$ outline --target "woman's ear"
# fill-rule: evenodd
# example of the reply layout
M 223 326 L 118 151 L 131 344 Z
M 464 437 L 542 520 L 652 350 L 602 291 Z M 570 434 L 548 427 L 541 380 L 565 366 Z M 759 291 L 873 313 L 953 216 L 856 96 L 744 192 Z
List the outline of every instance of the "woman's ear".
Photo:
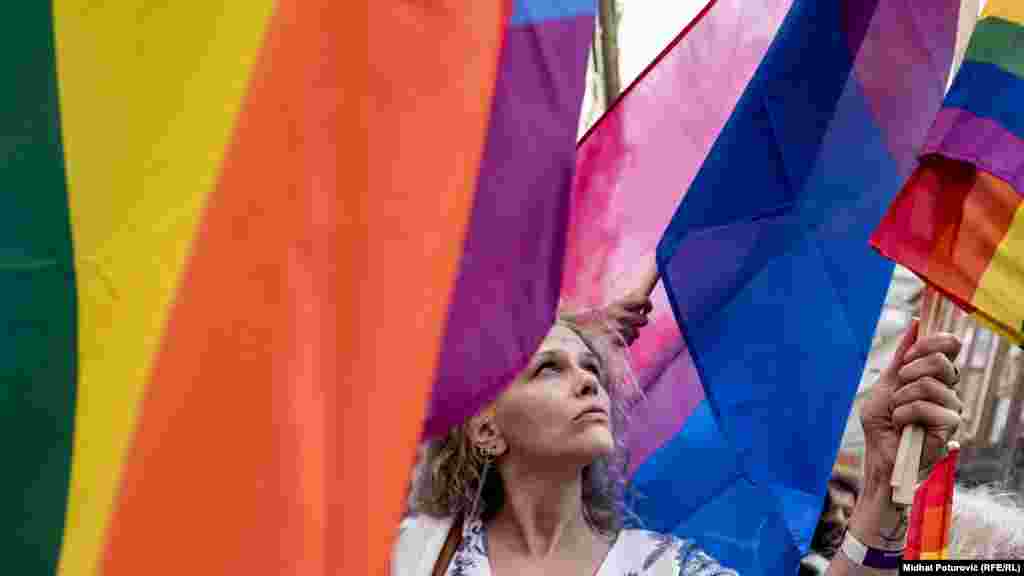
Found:
M 474 448 L 489 456 L 496 457 L 507 451 L 507 444 L 495 420 L 494 407 L 490 406 L 479 414 L 470 419 L 467 429 L 468 438 Z

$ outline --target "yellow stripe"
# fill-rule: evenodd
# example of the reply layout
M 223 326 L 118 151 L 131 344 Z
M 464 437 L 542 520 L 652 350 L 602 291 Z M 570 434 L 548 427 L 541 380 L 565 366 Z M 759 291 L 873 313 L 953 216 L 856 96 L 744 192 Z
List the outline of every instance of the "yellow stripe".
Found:
M 1016 24 L 1024 25 L 1024 3 L 1020 0 L 987 0 L 981 15 L 982 18 L 989 17 L 998 17 Z
M 1018 343 L 1024 341 L 1024 211 L 1019 204 L 1007 232 L 998 246 L 988 266 L 982 275 L 971 303 L 978 309 L 980 313 L 997 324 L 1002 332 Z
M 63 576 L 86 576 L 96 574 L 118 486 L 124 455 L 134 429 L 136 413 L 205 197 L 214 186 L 273 4 L 272 0 L 205 0 L 201 2 L 54 0 L 54 14 L 62 120 L 75 255 L 79 287 L 79 388 L 69 505 L 59 574 Z
M 942 550 L 935 552 L 926 552 L 922 551 L 920 554 L 920 560 L 936 560 L 949 559 L 948 548 L 943 548 Z
M 1015 331 L 1010 331 L 1008 327 L 995 321 L 979 311 L 975 311 L 972 315 L 979 325 L 997 334 L 1009 342 L 1020 345 L 1024 344 L 1024 340 L 1022 340 L 1019 332 Z

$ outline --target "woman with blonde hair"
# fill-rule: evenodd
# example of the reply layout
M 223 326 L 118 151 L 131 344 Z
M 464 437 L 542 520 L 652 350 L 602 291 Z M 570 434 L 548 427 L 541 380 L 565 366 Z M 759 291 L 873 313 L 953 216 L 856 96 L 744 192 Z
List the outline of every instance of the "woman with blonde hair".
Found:
M 475 576 L 547 574 L 597 576 L 689 576 L 737 574 L 698 549 L 692 541 L 638 529 L 624 529 L 622 498 L 625 466 L 623 444 L 627 401 L 633 391 L 627 384 L 624 349 L 636 336 L 650 310 L 649 288 L 627 296 L 598 314 L 561 316 L 528 363 L 496 401 L 428 448 L 422 472 L 415 482 L 412 515 L 403 523 L 391 562 L 394 576 Z M 868 444 L 866 487 L 850 521 L 850 543 L 830 566 L 829 574 L 877 574 L 890 568 L 885 557 L 905 534 L 905 515 L 893 506 L 888 483 L 902 426 L 913 422 L 928 430 L 922 464 L 930 466 L 959 422 L 960 403 L 951 387 L 957 381 L 952 362 L 959 351 L 959 341 L 947 334 L 916 340 L 916 330 L 910 330 L 890 368 L 881 377 L 861 412 Z

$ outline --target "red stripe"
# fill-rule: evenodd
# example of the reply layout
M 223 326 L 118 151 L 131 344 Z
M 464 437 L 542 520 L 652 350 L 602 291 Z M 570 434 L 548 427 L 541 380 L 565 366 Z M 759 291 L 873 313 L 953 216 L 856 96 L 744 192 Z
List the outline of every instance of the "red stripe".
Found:
M 949 544 L 949 528 L 952 511 L 952 499 L 955 482 L 955 472 L 960 450 L 954 450 L 939 462 L 916 492 L 912 508 L 904 559 L 911 560 L 920 559 L 921 553 L 938 553 Z
M 1009 185 L 987 173 L 979 171 L 970 164 L 937 156 L 930 156 L 925 158 L 900 192 L 871 238 L 871 244 L 885 256 L 908 267 L 968 311 L 974 311 L 971 302 L 979 282 L 999 244 L 1006 235 L 1020 199 Z

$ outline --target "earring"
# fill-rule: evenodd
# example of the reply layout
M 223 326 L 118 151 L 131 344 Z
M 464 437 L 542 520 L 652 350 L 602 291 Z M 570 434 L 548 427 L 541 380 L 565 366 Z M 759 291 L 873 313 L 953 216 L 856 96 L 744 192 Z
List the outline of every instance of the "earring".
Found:
M 497 454 L 495 448 L 488 446 L 478 446 L 478 450 L 479 454 L 483 460 L 487 463 L 491 463 L 495 458 Z

